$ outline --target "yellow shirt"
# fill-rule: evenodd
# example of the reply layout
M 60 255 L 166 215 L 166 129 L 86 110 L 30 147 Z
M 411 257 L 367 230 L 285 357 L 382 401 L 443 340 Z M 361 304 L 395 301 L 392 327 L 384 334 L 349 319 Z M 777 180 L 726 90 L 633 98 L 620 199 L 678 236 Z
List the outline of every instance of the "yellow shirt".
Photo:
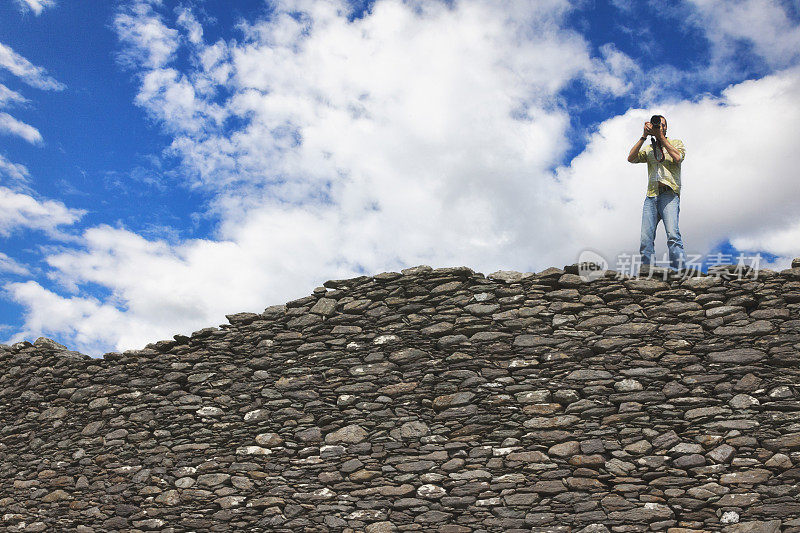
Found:
M 681 162 L 675 162 L 666 149 L 663 149 L 665 158 L 663 162 L 657 162 L 651 145 L 649 142 L 639 151 L 638 156 L 634 163 L 647 163 L 648 169 L 648 178 L 647 197 L 657 196 L 658 192 L 658 182 L 661 182 L 671 187 L 677 195 L 680 195 L 681 180 L 681 164 L 685 156 L 685 147 L 681 140 L 666 138 L 669 142 L 681 155 Z

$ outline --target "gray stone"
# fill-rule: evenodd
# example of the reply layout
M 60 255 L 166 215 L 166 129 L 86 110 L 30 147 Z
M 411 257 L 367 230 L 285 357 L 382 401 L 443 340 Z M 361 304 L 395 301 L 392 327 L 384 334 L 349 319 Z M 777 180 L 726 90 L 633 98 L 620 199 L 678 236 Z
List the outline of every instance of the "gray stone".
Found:
M 416 438 L 424 436 L 429 434 L 430 432 L 428 425 L 421 421 L 413 421 L 404 423 L 401 427 L 401 436 L 404 438 Z
M 780 533 L 781 529 L 781 520 L 777 519 L 776 520 L 760 521 L 753 521 L 743 522 L 727 526 L 723 530 L 724 533 Z
M 747 336 L 764 335 L 773 331 L 774 327 L 768 320 L 758 320 L 744 326 L 721 326 L 714 329 L 714 335 L 725 336 L 742 335 Z
M 336 304 L 336 300 L 328 298 L 320 298 L 311 308 L 309 312 L 326 316 L 332 316 L 335 314 Z
M 326 444 L 346 443 L 350 444 L 357 443 L 364 441 L 368 434 L 364 428 L 356 424 L 351 424 L 324 436 Z
M 723 351 L 724 352 L 713 352 L 708 355 L 708 360 L 712 362 L 723 363 L 736 363 L 745 364 L 759 361 L 766 358 L 766 354 L 759 350 L 748 348 L 740 348 Z
M 61 405 L 56 407 L 51 407 L 39 414 L 38 419 L 43 421 L 63 419 L 63 418 L 67 417 L 68 413 L 67 409 Z
M 571 380 L 583 381 L 596 380 L 611 379 L 612 374 L 604 370 L 581 369 L 572 371 L 567 377 L 566 379 Z
M 213 473 L 211 474 L 203 474 L 197 477 L 197 483 L 203 486 L 214 487 L 225 483 L 232 477 L 228 474 L 220 473 Z
M 604 335 L 635 336 L 642 336 L 649 335 L 655 331 L 659 327 L 655 324 L 645 323 L 629 323 L 609 327 L 604 330 Z

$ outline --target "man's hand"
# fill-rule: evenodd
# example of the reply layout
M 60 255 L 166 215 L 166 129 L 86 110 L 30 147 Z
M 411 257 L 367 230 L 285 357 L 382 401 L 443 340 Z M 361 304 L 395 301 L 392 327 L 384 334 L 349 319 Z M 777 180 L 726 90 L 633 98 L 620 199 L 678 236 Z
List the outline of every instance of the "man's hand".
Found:
M 652 124 L 648 121 L 649 122 L 645 122 L 643 136 L 654 135 L 655 135 Z
M 680 163 L 682 160 L 682 156 L 672 145 L 665 137 L 662 132 L 658 138 L 666 152 L 668 153 L 675 163 Z
M 643 136 L 639 139 L 637 141 L 631 149 L 627 158 L 628 162 L 633 163 L 637 162 L 637 157 L 647 135 L 651 135 L 650 130 L 651 125 L 648 121 L 645 124 Z

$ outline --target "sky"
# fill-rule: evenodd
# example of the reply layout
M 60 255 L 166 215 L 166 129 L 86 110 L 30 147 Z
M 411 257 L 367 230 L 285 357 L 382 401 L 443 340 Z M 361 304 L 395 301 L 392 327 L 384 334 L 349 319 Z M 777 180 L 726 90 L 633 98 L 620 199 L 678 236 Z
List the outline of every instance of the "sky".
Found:
M 499 270 L 534 272 L 575 263 L 585 250 L 602 255 L 613 269 L 624 270 L 638 251 L 642 208 L 647 186 L 646 166 L 627 163 L 627 155 L 652 113 L 668 117 L 668 137 L 684 141 L 680 227 L 687 256 L 699 267 L 744 261 L 762 268 L 785 269 L 800 252 L 800 180 L 794 162 L 800 118 L 800 2 L 796 0 L 507 0 L 183 0 L 0 0 L 0 342 L 7 344 L 44 336 L 95 357 L 225 323 L 226 313 L 253 312 L 308 295 L 325 281 L 425 265 L 434 267 L 467 266 L 486 275 Z M 666 254 L 665 230 L 658 226 L 656 255 Z

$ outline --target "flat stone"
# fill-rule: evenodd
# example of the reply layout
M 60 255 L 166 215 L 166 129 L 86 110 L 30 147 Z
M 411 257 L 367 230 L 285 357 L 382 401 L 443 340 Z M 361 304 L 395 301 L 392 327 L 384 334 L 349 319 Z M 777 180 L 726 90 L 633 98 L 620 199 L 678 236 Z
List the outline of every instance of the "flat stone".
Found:
M 411 363 L 420 360 L 429 358 L 429 356 L 425 351 L 415 348 L 404 348 L 393 352 L 388 356 L 389 360 L 399 365 Z
M 525 277 L 527 277 L 523 273 L 515 271 L 505 271 L 501 270 L 493 273 L 490 273 L 487 277 L 487 279 L 499 281 L 508 284 L 515 283 L 521 281 Z
M 690 277 L 684 280 L 681 284 L 682 287 L 694 290 L 704 290 L 722 284 L 722 278 L 715 276 L 701 276 L 699 277 Z
M 232 477 L 228 474 L 220 473 L 213 473 L 211 474 L 205 474 L 198 476 L 197 481 L 199 485 L 210 487 L 214 487 L 225 483 Z
M 324 441 L 328 444 L 345 443 L 352 444 L 361 442 L 365 440 L 368 434 L 364 428 L 356 424 L 351 424 L 326 435 Z
M 209 406 L 199 408 L 196 412 L 197 415 L 203 417 L 218 417 L 223 415 L 224 411 L 217 407 Z
M 783 449 L 786 450 L 796 450 L 800 449 L 800 432 L 793 433 L 788 433 L 777 438 L 765 439 L 763 442 L 764 447 L 774 451 Z
M 647 503 L 642 507 L 638 507 L 623 511 L 615 511 L 608 514 L 608 517 L 613 520 L 620 520 L 627 523 L 647 523 L 659 520 L 665 520 L 673 518 L 674 514 L 671 508 L 665 505 L 657 503 Z
M 565 492 L 567 489 L 563 482 L 559 480 L 552 480 L 548 481 L 539 481 L 535 482 L 531 490 L 537 493 L 550 495 Z
M 402 438 L 418 438 L 430 434 L 430 430 L 427 424 L 421 421 L 411 421 L 403 424 L 400 429 Z
M 760 521 L 753 521 L 743 522 L 726 526 L 723 530 L 724 533 L 780 533 L 781 529 L 781 520 L 777 519 L 776 520 Z
M 655 331 L 658 327 L 656 324 L 644 323 L 627 323 L 622 325 L 610 326 L 603 331 L 604 335 L 633 336 L 640 336 L 649 335 Z
M 433 401 L 433 407 L 437 410 L 442 410 L 447 408 L 466 405 L 470 404 L 475 397 L 475 394 L 468 392 L 458 392 L 460 393 L 449 394 L 436 397 Z
M 722 415 L 726 416 L 731 414 L 731 410 L 723 407 L 704 407 L 702 408 L 698 408 L 687 410 L 683 416 L 688 420 L 693 420 L 701 418 L 715 417 Z
M 572 415 L 560 415 L 562 416 L 548 417 L 535 417 L 524 421 L 523 425 L 527 428 L 540 428 L 545 429 L 563 427 L 568 427 L 579 421 L 579 417 Z
M 747 394 L 738 394 L 731 398 L 728 402 L 730 406 L 736 409 L 747 409 L 761 404 L 760 403 L 757 398 L 754 397 Z
M 475 315 L 480 316 L 490 315 L 496 312 L 500 309 L 500 305 L 496 304 L 489 304 L 478 303 L 465 306 L 465 310 Z
M 42 502 L 49 503 L 73 499 L 73 497 L 65 491 L 60 489 L 56 489 L 42 497 Z
M 663 281 L 648 279 L 643 279 L 635 279 L 625 280 L 624 285 L 629 289 L 644 292 L 649 294 L 658 291 L 669 289 L 669 285 Z
M 337 304 L 336 300 L 322 297 L 311 308 L 309 311 L 311 313 L 317 314 L 325 316 L 331 316 L 335 314 L 336 304 Z
M 739 507 L 744 508 L 749 507 L 760 500 L 761 496 L 757 493 L 738 493 L 734 494 L 726 494 L 712 504 L 716 507 Z
M 418 386 L 418 382 L 403 382 L 394 384 L 387 385 L 377 390 L 381 394 L 389 396 L 398 396 L 409 393 L 415 390 Z
M 245 422 L 253 422 L 253 423 L 268 419 L 270 416 L 270 411 L 265 409 L 255 409 L 257 410 L 250 411 L 246 413 L 243 418 Z
M 514 461 L 527 462 L 540 463 L 547 462 L 551 459 L 545 454 L 538 451 L 522 451 L 518 452 L 511 452 L 504 457 L 508 461 Z
M 758 320 L 750 324 L 743 326 L 722 326 L 715 328 L 713 332 L 715 335 L 726 336 L 741 335 L 745 336 L 764 335 L 771 332 L 775 329 L 771 322 L 764 320 Z
M 736 449 L 731 446 L 727 444 L 723 444 L 719 446 L 708 452 L 707 456 L 715 462 L 720 463 L 729 463 L 731 459 L 735 456 Z
M 568 441 L 551 446 L 548 450 L 548 454 L 559 457 L 569 457 L 581 453 L 580 444 L 578 441 Z
M 710 362 L 723 363 L 730 363 L 747 364 L 757 362 L 767 357 L 767 355 L 762 351 L 750 348 L 738 348 L 719 352 L 715 352 L 709 353 L 707 357 Z
M 579 369 L 571 372 L 565 379 L 579 381 L 600 380 L 613 378 L 610 372 L 603 370 L 583 369 Z
M 65 418 L 69 414 L 66 408 L 62 406 L 57 406 L 55 407 L 51 407 L 47 409 L 39 414 L 38 419 L 46 421 L 49 420 L 56 420 Z
M 720 484 L 724 485 L 743 484 L 758 484 L 766 482 L 771 476 L 770 471 L 765 469 L 753 469 L 749 470 L 746 470 L 724 474 L 720 476 Z

